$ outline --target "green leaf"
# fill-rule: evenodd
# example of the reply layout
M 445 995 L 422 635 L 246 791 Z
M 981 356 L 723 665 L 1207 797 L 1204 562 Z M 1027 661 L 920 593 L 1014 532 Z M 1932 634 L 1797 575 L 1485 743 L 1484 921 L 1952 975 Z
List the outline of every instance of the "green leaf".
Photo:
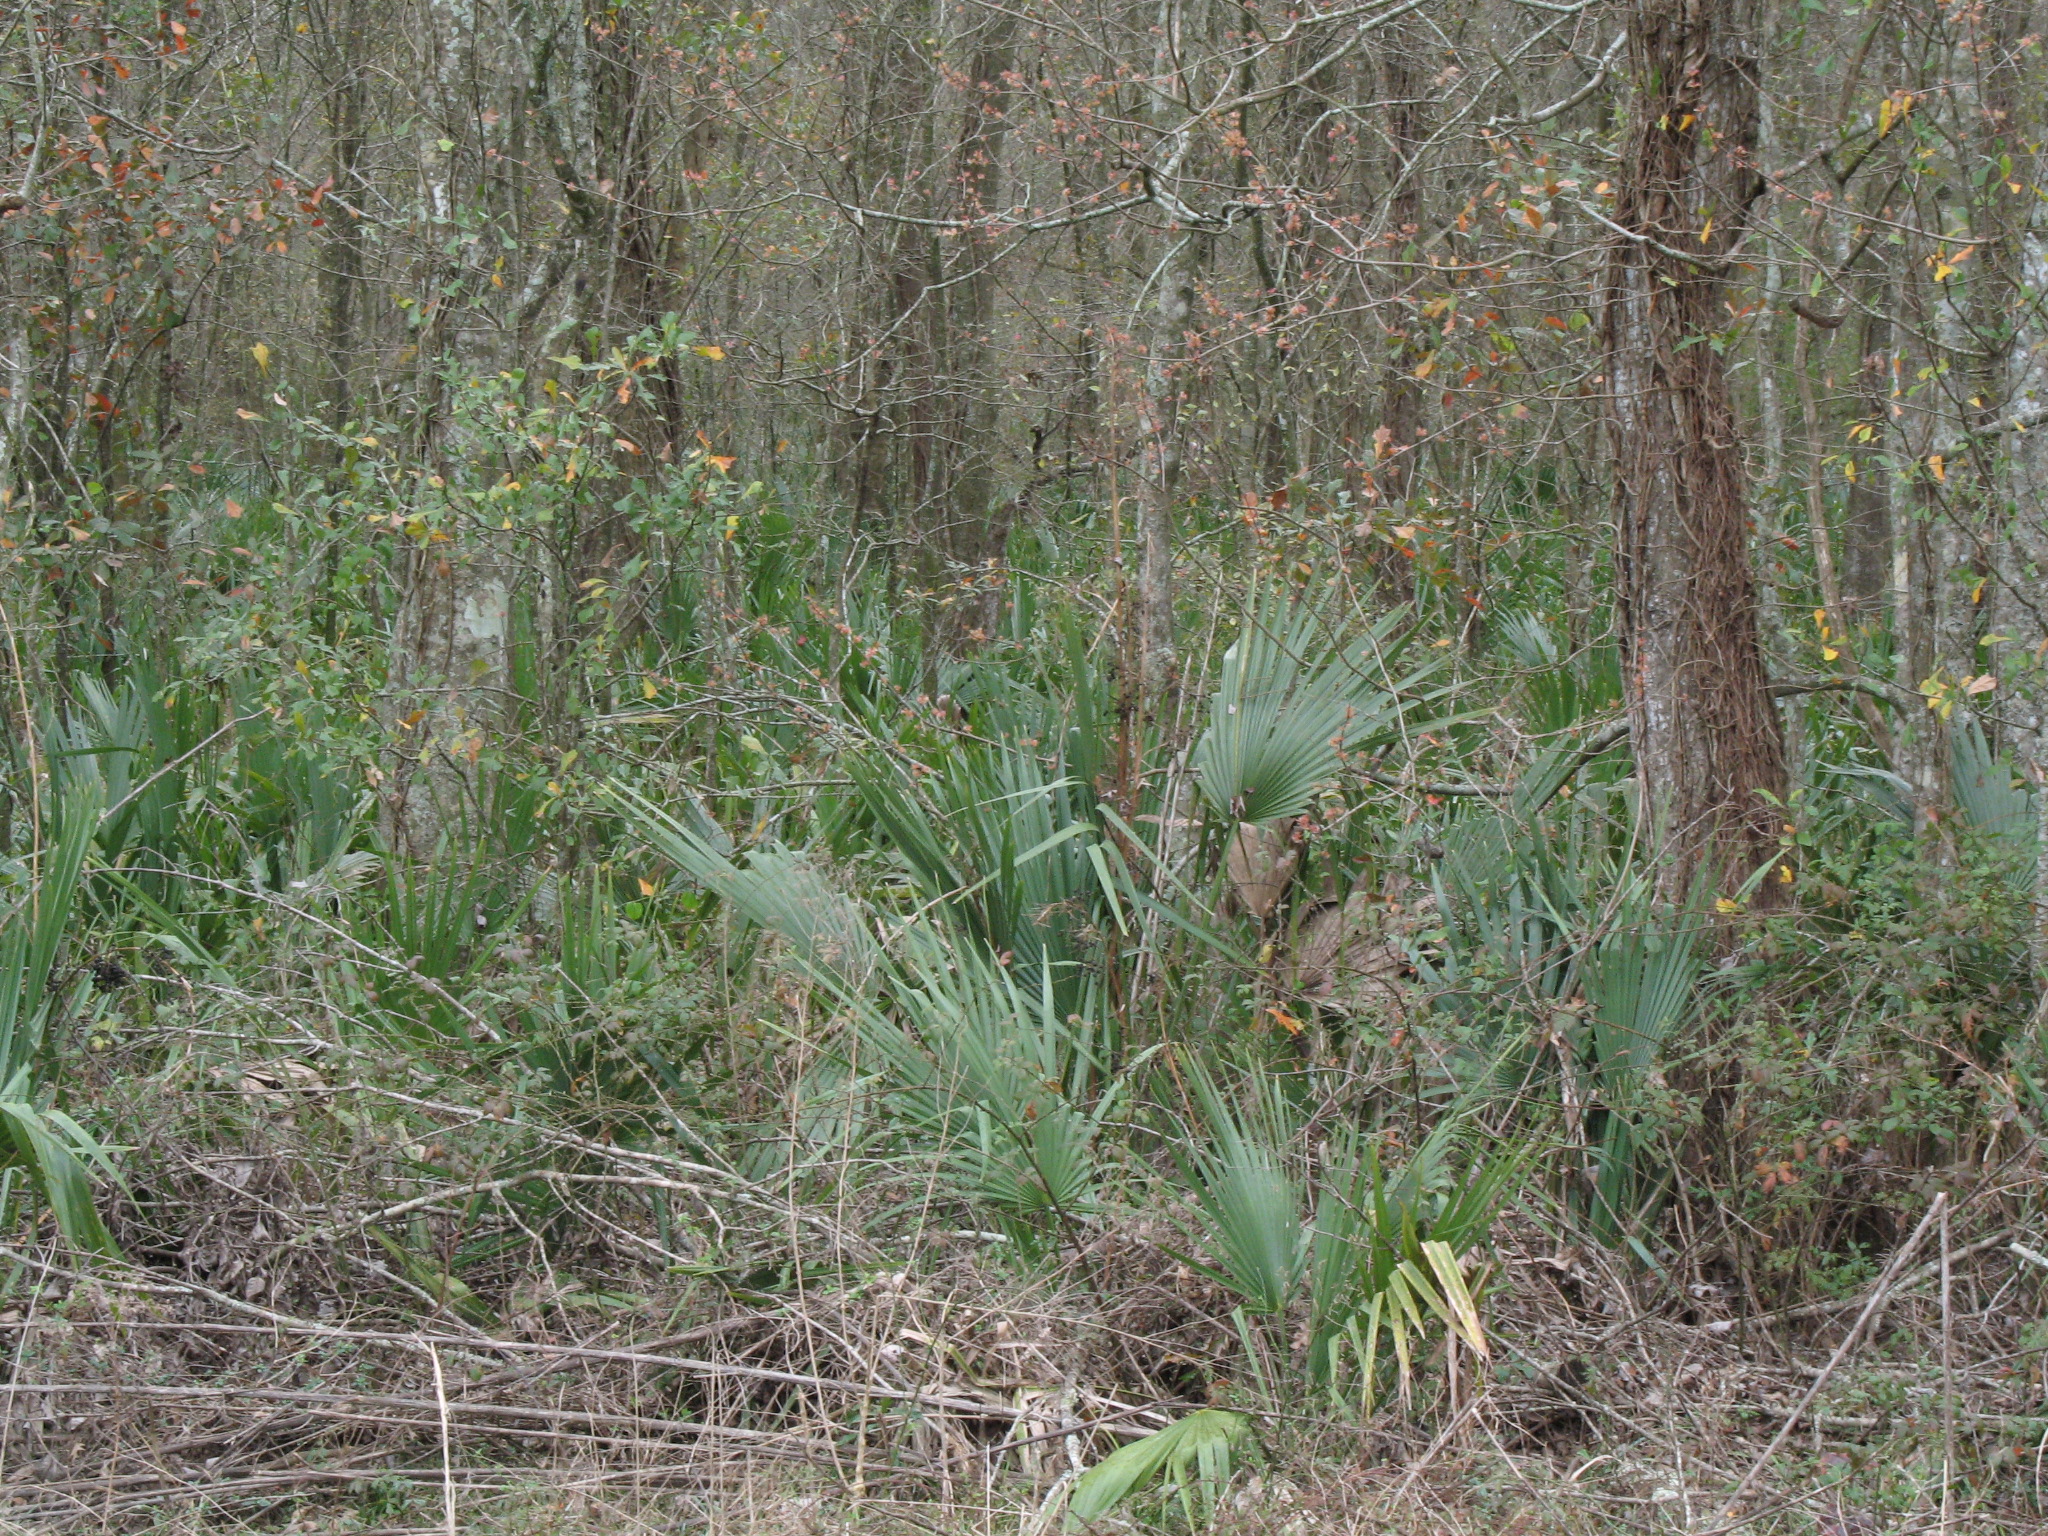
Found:
M 1102 1519 L 1165 1472 L 1179 1486 L 1193 1523 L 1194 1493 L 1199 1492 L 1204 1508 L 1213 1510 L 1230 1478 L 1234 1451 L 1249 1438 L 1251 1423 L 1246 1416 L 1226 1410 L 1204 1408 L 1145 1438 L 1124 1445 L 1082 1474 L 1076 1482 L 1067 1509 L 1069 1527 Z
M 1319 614 L 1302 603 L 1288 610 L 1281 599 L 1255 603 L 1245 616 L 1241 635 L 1225 654 L 1206 729 L 1191 757 L 1204 797 L 1218 813 L 1238 822 L 1265 822 L 1306 812 L 1316 792 L 1338 775 L 1344 753 L 1371 750 L 1392 741 L 1406 706 L 1402 696 L 1436 668 L 1434 663 L 1398 680 L 1387 669 L 1398 650 L 1392 614 L 1348 647 L 1335 647 L 1324 636 Z

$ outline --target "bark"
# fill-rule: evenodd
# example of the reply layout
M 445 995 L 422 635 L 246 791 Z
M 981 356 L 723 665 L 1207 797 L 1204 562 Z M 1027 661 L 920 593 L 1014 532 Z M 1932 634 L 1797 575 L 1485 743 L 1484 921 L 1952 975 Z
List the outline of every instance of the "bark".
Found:
M 1395 247 L 1410 263 L 1394 270 L 1402 298 L 1431 270 L 1412 261 L 1422 235 L 1423 195 L 1419 157 L 1428 133 L 1422 90 L 1423 74 L 1414 57 L 1414 43 L 1401 28 L 1392 30 L 1382 60 L 1381 80 L 1391 158 L 1387 217 Z M 1412 495 L 1423 427 L 1424 386 L 1416 374 L 1430 350 L 1419 334 L 1421 319 L 1413 316 L 1396 336 L 1381 381 L 1378 426 L 1374 435 L 1375 480 L 1385 499 L 1403 512 Z M 1413 579 L 1409 561 L 1394 556 L 1380 561 L 1381 584 L 1397 599 L 1412 596 Z
M 1902 342 L 1894 357 L 1902 400 L 1895 418 L 1898 471 L 1889 477 L 1890 513 L 1895 536 L 1891 590 L 1893 646 L 1901 659 L 1899 680 L 1909 689 L 1939 690 L 1941 608 L 1940 489 L 1928 466 L 1942 424 L 1931 391 L 1906 391 L 1904 382 L 1932 371 L 1938 360 L 1925 352 L 1930 320 L 1920 273 L 1920 243 L 1909 238 L 1901 251 L 1896 294 Z M 1949 798 L 1949 745 L 1946 720 L 1939 708 L 1913 709 L 1905 714 L 1892 767 L 1907 783 L 1916 830 L 1924 830 L 1938 819 Z
M 424 861 L 446 851 L 468 829 L 473 837 L 488 809 L 478 766 L 501 720 L 509 679 L 514 535 L 449 508 L 442 523 L 424 517 L 407 535 L 399 569 L 400 604 L 394 625 L 390 702 L 394 761 L 385 803 L 385 831 L 395 856 Z M 464 285 L 482 242 L 452 243 L 456 231 L 488 220 L 479 97 L 492 66 L 482 56 L 481 0 L 430 0 L 425 8 L 431 51 L 419 149 L 424 223 L 432 233 L 430 267 L 439 296 L 433 321 L 422 329 L 424 428 L 444 482 L 461 485 L 476 453 L 447 391 L 494 369 L 494 316 L 474 305 L 484 285 Z
M 1856 472 L 1846 494 L 1841 569 L 1843 622 L 1850 628 L 1880 620 L 1891 580 L 1893 538 L 1889 465 L 1883 450 L 1888 436 L 1892 378 L 1893 326 L 1889 306 L 1889 275 L 1878 269 L 1863 275 L 1857 285 L 1861 313 L 1855 320 L 1857 360 L 1852 387 L 1861 430 L 1848 453 Z
M 976 583 L 950 608 L 946 637 L 955 643 L 982 639 L 994 629 L 1002 586 L 992 570 L 1003 554 L 1010 529 L 1009 502 L 996 495 L 996 446 L 1003 379 L 992 331 L 998 287 L 997 255 L 1005 236 L 983 224 L 961 237 L 959 261 L 966 269 L 955 289 L 948 334 L 952 349 L 950 384 L 962 403 L 952 445 L 957 464 L 951 475 L 943 544 L 954 578 Z M 1000 209 L 1003 195 L 1003 156 L 1014 54 L 1015 17 L 1006 10 L 990 16 L 971 53 L 954 181 L 962 218 L 985 219 Z
M 1153 276 L 1155 286 L 1139 427 L 1142 444 L 1136 525 L 1137 569 L 1135 588 L 1140 693 L 1149 704 L 1158 700 L 1171 688 L 1176 670 L 1172 541 L 1182 460 L 1180 373 L 1193 304 L 1192 233 L 1174 229 L 1165 234 L 1165 250 Z
M 1777 851 L 1786 779 L 1783 740 L 1768 690 L 1748 548 L 1749 508 L 1738 425 L 1715 336 L 1727 317 L 1726 262 L 1762 184 L 1752 161 L 1758 114 L 1752 12 L 1744 0 L 1637 0 L 1628 23 L 1634 98 L 1615 184 L 1614 221 L 1624 233 L 1611 239 L 1605 272 L 1604 331 L 1618 507 L 1616 570 L 1629 709 L 1646 831 L 1662 862 L 1660 885 L 1667 898 L 1685 899 L 1700 879 L 1729 895 Z M 1765 881 L 1760 899 L 1772 899 L 1778 884 Z
M 395 720 L 397 765 L 390 801 L 389 834 L 396 856 L 423 861 L 456 851 L 450 844 L 464 832 L 477 839 L 490 806 L 478 773 L 479 761 L 498 729 L 510 659 L 512 583 L 507 535 L 478 527 L 460 529 L 446 541 L 418 542 L 406 550 L 400 570 L 403 596 L 394 636 L 393 695 L 407 710 Z
M 2033 144 L 2040 125 L 2026 116 L 2032 104 L 2020 67 L 2033 42 L 2023 37 L 2032 18 L 2030 0 L 1995 0 L 1968 12 L 1967 52 L 1976 69 L 1976 153 L 1986 172 L 1977 190 L 1969 221 L 1976 244 L 1968 268 L 1968 318 L 1974 379 L 1962 412 L 1973 432 L 1971 521 L 1962 558 L 1975 568 L 1970 601 L 1953 603 L 1961 619 L 1950 627 L 1962 640 L 1968 672 L 1989 671 L 2007 657 L 1974 643 L 1989 633 L 2020 635 L 2040 629 L 2043 615 L 2036 582 L 2018 574 L 2041 569 L 2042 546 L 2024 487 L 2030 478 L 2021 460 L 2026 445 L 1988 429 L 2015 408 L 2028 380 L 2027 357 L 2041 337 L 2028 334 L 2027 232 L 2033 196 L 2025 191 L 2039 173 Z M 2038 755 L 2042 714 L 2038 689 L 2016 688 L 2024 669 L 2007 664 L 1997 712 L 2001 742 L 2029 761 Z
M 366 203 L 363 169 L 367 149 L 365 116 L 367 87 L 362 15 L 356 3 L 339 6 L 323 63 L 332 198 L 325 201 L 326 219 L 322 270 L 326 405 L 329 424 L 338 431 L 354 409 L 361 290 L 365 273 L 364 231 L 357 211 Z
M 1176 671 L 1172 539 L 1183 452 L 1181 414 L 1184 363 L 1194 302 L 1193 245 L 1198 235 L 1173 216 L 1182 206 L 1175 186 L 1187 151 L 1178 64 L 1182 15 L 1178 0 L 1161 0 L 1157 32 L 1158 50 L 1152 94 L 1153 117 L 1164 129 L 1156 141 L 1152 171 L 1157 206 L 1168 216 L 1158 260 L 1151 272 L 1151 322 L 1146 342 L 1139 419 L 1140 452 L 1136 526 L 1137 568 L 1134 596 L 1138 692 L 1148 709 L 1155 709 L 1173 685 Z
M 914 223 L 863 223 L 857 228 L 857 312 L 848 318 L 857 360 L 844 395 L 845 446 L 839 455 L 839 476 L 857 537 L 883 540 L 893 551 L 896 536 L 921 530 L 932 485 L 935 435 L 932 421 L 934 241 L 930 231 Z M 922 219 L 934 213 L 926 174 L 933 131 L 922 39 L 935 24 L 928 0 L 905 0 L 876 14 L 874 46 L 866 55 L 861 97 L 849 122 L 840 194 L 851 203 L 877 202 Z

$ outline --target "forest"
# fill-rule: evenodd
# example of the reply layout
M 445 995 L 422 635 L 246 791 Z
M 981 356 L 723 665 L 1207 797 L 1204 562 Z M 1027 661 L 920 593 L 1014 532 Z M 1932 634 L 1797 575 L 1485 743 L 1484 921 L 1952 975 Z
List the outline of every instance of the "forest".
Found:
M 16 0 L 0 46 L 0 1531 L 605 1536 L 1958 1536 L 2048 1529 L 2048 61 L 2035 0 Z

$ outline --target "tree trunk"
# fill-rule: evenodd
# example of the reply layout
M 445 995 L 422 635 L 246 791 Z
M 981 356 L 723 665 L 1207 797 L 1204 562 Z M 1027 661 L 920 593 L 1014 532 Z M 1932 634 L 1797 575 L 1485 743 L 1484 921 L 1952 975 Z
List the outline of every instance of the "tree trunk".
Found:
M 1152 170 L 1156 204 L 1167 217 L 1159 259 L 1151 271 L 1152 305 L 1140 402 L 1135 605 L 1138 691 L 1147 709 L 1155 708 L 1174 683 L 1175 669 L 1172 533 L 1182 458 L 1181 420 L 1182 367 L 1193 308 L 1193 243 L 1198 236 L 1172 216 L 1181 207 L 1175 187 L 1188 148 L 1178 66 L 1182 14 L 1178 0 L 1161 0 L 1151 114 L 1162 130 L 1155 141 Z
M 399 570 L 400 604 L 394 627 L 390 691 L 394 764 L 386 800 L 386 833 L 395 855 L 414 860 L 431 859 L 465 828 L 477 828 L 486 809 L 477 769 L 499 718 L 509 679 L 513 534 L 456 509 L 466 504 L 451 496 L 438 526 L 423 518 L 407 529 Z M 434 52 L 425 84 L 419 155 L 434 311 L 420 335 L 423 432 L 450 488 L 463 487 L 475 449 L 451 405 L 451 391 L 493 368 L 491 318 L 471 306 L 479 292 L 470 244 L 447 250 L 459 228 L 489 219 L 484 200 L 479 88 L 488 75 L 479 0 L 430 0 L 425 8 Z
M 1928 464 L 1945 424 L 1933 391 L 1905 392 L 1906 407 L 1896 419 L 1899 469 L 1888 480 L 1894 538 L 1892 637 L 1894 650 L 1901 659 L 1900 682 L 1938 701 L 1941 691 L 1941 615 L 1940 496 Z M 1949 799 L 1949 743 L 1946 718 L 1939 708 L 1905 710 L 1893 767 L 1909 786 L 1915 829 L 1922 832 L 1938 820 Z M 1929 376 L 1940 360 L 1923 346 L 1930 336 L 1927 296 L 1919 279 L 1920 242 L 1909 236 L 1900 253 L 1895 303 L 1899 321 L 1898 367 L 1901 379 Z
M 1689 897 L 1701 880 L 1730 897 L 1778 848 L 1786 774 L 1782 736 L 1768 690 L 1748 548 L 1749 510 L 1738 426 L 1715 335 L 1727 322 L 1725 264 L 1762 184 L 1751 160 L 1757 125 L 1757 93 L 1750 50 L 1754 20 L 1745 0 L 1637 0 L 1628 23 L 1634 99 L 1615 183 L 1614 222 L 1621 230 L 1608 251 L 1604 321 L 1618 505 L 1617 579 L 1626 683 L 1646 831 L 1663 864 L 1659 888 L 1671 900 Z M 1766 879 L 1759 899 L 1770 900 L 1779 884 Z
M 951 568 L 948 579 L 974 583 L 947 611 L 946 637 L 954 643 L 984 639 L 996 623 L 1002 588 L 992 568 L 1003 556 L 1009 532 L 1008 500 L 996 495 L 995 452 L 1003 373 L 992 336 L 997 288 L 996 254 L 1005 237 L 1000 231 L 975 226 L 959 242 L 963 276 L 955 289 L 948 335 L 953 346 L 949 384 L 962 401 L 953 446 L 958 464 L 951 476 L 943 542 Z M 988 218 L 998 210 L 1003 194 L 1002 163 L 1014 52 L 1015 17 L 999 10 L 987 20 L 974 48 L 965 87 L 966 98 L 954 180 L 961 218 Z
M 1862 430 L 1854 440 L 1847 460 L 1856 467 L 1846 495 L 1842 568 L 1843 618 L 1850 628 L 1879 621 L 1891 581 L 1893 536 L 1888 463 L 1884 448 L 1888 440 L 1892 389 L 1893 324 L 1888 305 L 1890 278 L 1879 263 L 1857 283 L 1862 313 L 1854 322 L 1858 358 L 1853 389 Z
M 1424 387 L 1416 374 L 1431 350 L 1418 334 L 1424 324 L 1412 291 L 1434 274 L 1430 268 L 1414 261 L 1422 235 L 1423 206 L 1420 155 L 1428 135 L 1425 105 L 1420 96 L 1425 75 L 1414 55 L 1418 44 L 1400 27 L 1392 29 L 1382 57 L 1381 80 L 1390 152 L 1389 232 L 1407 264 L 1395 270 L 1402 326 L 1394 337 L 1381 381 L 1378 424 L 1373 437 L 1374 480 L 1387 503 L 1400 514 L 1394 521 L 1412 521 L 1409 513 L 1423 429 Z M 1379 560 L 1380 586 L 1394 602 L 1414 597 L 1413 563 L 1394 551 Z

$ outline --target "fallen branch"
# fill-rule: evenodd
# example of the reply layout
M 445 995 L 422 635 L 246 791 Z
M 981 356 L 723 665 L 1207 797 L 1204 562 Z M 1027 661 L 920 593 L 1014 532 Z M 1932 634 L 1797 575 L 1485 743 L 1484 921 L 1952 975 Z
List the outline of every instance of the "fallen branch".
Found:
M 1883 1305 L 1899 1275 L 1931 1229 L 1947 1209 L 1948 1197 L 1946 1191 L 1937 1195 L 1911 1236 L 1895 1253 L 1851 1329 L 1788 1416 L 1785 1422 L 1722 1506 L 1723 1523 L 1709 1531 L 1706 1536 L 1723 1536 L 1750 1522 L 1748 1517 L 1738 1517 L 1735 1511 L 1841 1364 L 1848 1358 Z

